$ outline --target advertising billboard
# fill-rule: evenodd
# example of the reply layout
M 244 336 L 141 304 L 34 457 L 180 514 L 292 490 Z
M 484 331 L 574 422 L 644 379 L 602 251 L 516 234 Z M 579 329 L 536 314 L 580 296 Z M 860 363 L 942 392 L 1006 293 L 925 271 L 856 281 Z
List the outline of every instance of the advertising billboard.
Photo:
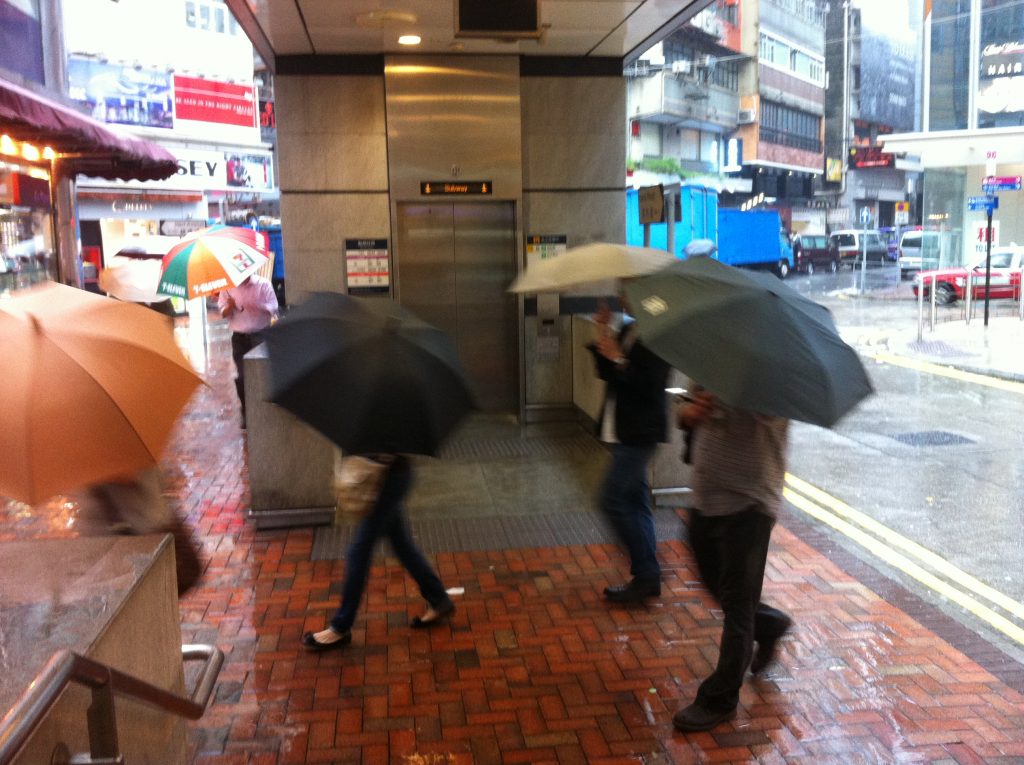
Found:
M 991 115 L 1014 115 L 1024 112 L 1024 31 L 1019 39 L 995 42 L 984 45 L 981 52 L 979 86 L 977 101 L 979 112 Z M 1002 120 L 1003 124 L 1019 124 L 1019 120 L 1006 121 Z
M 108 63 L 83 56 L 71 55 L 68 60 L 69 97 L 88 106 L 94 118 L 110 123 L 169 129 L 173 128 L 171 77 L 165 70 Z
M 888 126 L 899 132 L 910 132 L 917 129 L 917 112 L 919 100 L 919 87 L 918 78 L 922 9 L 920 0 L 857 0 L 861 21 L 861 53 L 860 118 L 866 121 Z
M 187 120 L 252 128 L 257 128 L 255 89 L 252 85 L 241 85 L 213 80 L 174 75 L 174 92 L 175 112 L 177 120 Z

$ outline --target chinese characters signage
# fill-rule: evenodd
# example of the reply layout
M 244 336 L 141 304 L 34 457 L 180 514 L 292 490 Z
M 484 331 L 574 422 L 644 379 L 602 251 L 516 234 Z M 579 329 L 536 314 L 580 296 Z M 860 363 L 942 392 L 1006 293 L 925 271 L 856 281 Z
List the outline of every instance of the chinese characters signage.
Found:
M 356 295 L 379 294 L 388 294 L 390 287 L 390 271 L 387 239 L 346 239 L 344 252 L 347 284 L 349 294 Z

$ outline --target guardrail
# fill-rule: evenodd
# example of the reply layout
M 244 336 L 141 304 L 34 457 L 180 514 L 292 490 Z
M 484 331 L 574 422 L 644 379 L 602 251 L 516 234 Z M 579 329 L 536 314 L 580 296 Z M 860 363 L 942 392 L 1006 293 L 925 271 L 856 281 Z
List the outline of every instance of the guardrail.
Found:
M 961 303 L 960 317 L 968 325 L 975 316 L 978 299 L 974 297 L 974 291 L 976 280 L 982 276 L 972 271 L 965 271 L 964 299 Z M 924 319 L 924 299 L 925 287 L 928 281 L 919 274 L 914 277 L 918 287 L 918 316 L 917 339 L 919 343 L 923 340 Z M 1018 276 L 1018 281 L 1014 289 L 1011 299 L 1016 301 L 1018 305 L 1017 314 L 1020 321 L 1024 322 L 1024 268 L 1014 271 Z M 930 307 L 928 324 L 930 332 L 935 330 L 937 309 L 936 293 L 937 281 L 937 275 L 933 273 L 929 277 L 932 285 L 928 291 Z
M 56 754 L 50 765 L 69 765 L 73 763 L 91 763 L 95 765 L 116 765 L 123 762 L 118 745 L 114 700 L 114 693 L 129 696 L 157 708 L 188 719 L 199 719 L 204 713 L 223 662 L 223 653 L 214 646 L 196 644 L 182 646 L 182 662 L 205 661 L 193 694 L 185 698 L 103 664 L 67 650 L 56 652 L 0 722 L 0 765 L 10 765 L 69 684 L 78 683 L 92 689 L 92 702 L 87 713 L 90 754 L 60 757 Z

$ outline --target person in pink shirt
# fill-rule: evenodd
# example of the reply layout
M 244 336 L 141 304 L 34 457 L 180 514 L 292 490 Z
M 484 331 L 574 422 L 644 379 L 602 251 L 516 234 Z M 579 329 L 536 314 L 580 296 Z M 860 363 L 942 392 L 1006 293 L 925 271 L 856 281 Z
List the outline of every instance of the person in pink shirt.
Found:
M 253 274 L 235 287 L 221 291 L 218 295 L 218 307 L 222 316 L 227 319 L 232 333 L 232 355 L 236 370 L 235 386 L 241 407 L 242 427 L 246 427 L 244 372 L 243 358 L 247 352 L 263 342 L 262 333 L 277 316 L 279 307 L 271 282 L 258 274 Z

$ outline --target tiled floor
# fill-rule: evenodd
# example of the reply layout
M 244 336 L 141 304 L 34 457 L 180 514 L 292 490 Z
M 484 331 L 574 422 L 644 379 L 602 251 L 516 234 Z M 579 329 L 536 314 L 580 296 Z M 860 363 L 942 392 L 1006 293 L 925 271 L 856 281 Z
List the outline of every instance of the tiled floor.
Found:
M 247 520 L 244 444 L 239 432 L 224 332 L 215 327 L 210 386 L 200 391 L 180 425 L 165 462 L 173 491 L 201 543 L 207 564 L 201 584 L 180 602 L 184 641 L 217 643 L 228 654 L 214 700 L 205 717 L 193 725 L 194 763 L 205 765 L 284 765 L 288 763 L 393 763 L 429 765 L 464 763 L 815 763 L 1024 763 L 1024 697 L 930 630 L 818 552 L 806 527 L 782 522 L 774 537 L 764 596 L 796 617 L 794 634 L 782 644 L 780 660 L 764 679 L 750 679 L 743 689 L 739 716 L 707 734 L 674 733 L 670 718 L 715 662 L 721 615 L 697 583 L 690 552 L 680 540 L 663 541 L 659 549 L 667 571 L 663 597 L 646 608 L 611 608 L 599 596 L 606 583 L 620 581 L 626 567 L 616 546 L 601 543 L 566 545 L 436 554 L 437 566 L 448 587 L 463 589 L 452 623 L 432 631 L 409 630 L 407 623 L 423 607 L 414 586 L 392 559 L 379 558 L 350 648 L 314 656 L 298 647 L 302 631 L 320 628 L 335 603 L 344 561 L 312 559 L 313 529 L 256 531 Z M 67 513 L 55 502 L 46 508 L 4 507 L 0 538 L 66 533 Z

